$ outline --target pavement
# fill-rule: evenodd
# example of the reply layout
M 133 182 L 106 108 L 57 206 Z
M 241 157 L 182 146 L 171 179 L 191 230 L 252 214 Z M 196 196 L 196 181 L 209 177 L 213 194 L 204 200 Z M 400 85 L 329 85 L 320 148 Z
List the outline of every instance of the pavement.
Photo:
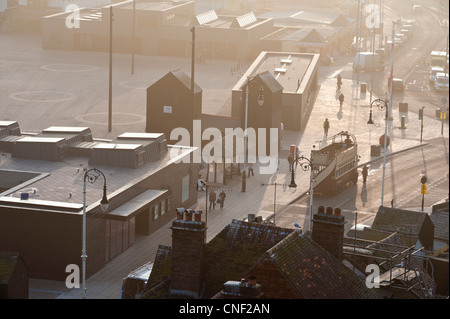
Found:
M 223 208 L 217 207 L 207 213 L 207 240 L 209 241 L 233 219 L 244 219 L 251 213 L 269 220 L 273 218 L 275 199 L 275 221 L 278 226 L 294 228 L 294 220 L 304 229 L 308 229 L 307 207 L 294 204 L 295 201 L 309 191 L 309 173 L 298 169 L 295 174 L 297 186 L 297 190 L 293 195 L 288 189 L 290 178 L 287 158 L 290 145 L 297 145 L 301 154 L 308 158 L 313 145 L 320 147 L 325 141 L 322 124 L 326 117 L 330 122 L 329 137 L 342 131 L 347 131 L 356 136 L 360 158 L 359 167 L 367 163 L 381 162 L 383 158 L 383 147 L 379 156 L 371 156 L 371 145 L 379 145 L 379 139 L 385 132 L 385 112 L 377 109 L 373 109 L 373 125 L 367 125 L 370 108 L 370 93 L 360 93 L 360 84 L 355 79 L 343 78 L 342 92 L 346 97 L 341 109 L 337 100 L 336 79 L 337 74 L 352 67 L 344 58 L 341 64 L 322 69 L 320 86 L 314 105 L 304 132 L 285 131 L 279 158 L 279 166 L 277 172 L 271 175 L 263 175 L 258 172 L 259 164 L 254 165 L 255 175 L 248 178 L 246 192 L 241 192 L 241 177 L 235 177 L 226 184 L 227 197 Z M 101 270 L 87 279 L 86 283 L 88 299 L 120 299 L 121 280 L 133 270 L 148 262 L 153 261 L 159 244 L 171 246 L 171 222 L 149 236 L 138 236 L 133 246 L 110 262 Z M 443 122 L 433 117 L 424 117 L 422 144 L 420 140 L 421 124 L 416 111 L 423 104 L 419 101 L 408 99 L 408 112 L 399 112 L 399 102 L 405 100 L 404 96 L 394 96 L 391 113 L 392 119 L 387 121 L 387 131 L 390 141 L 385 157 L 426 145 L 427 141 L 444 137 L 448 140 L 448 121 Z M 30 279 L 30 299 L 52 298 L 69 299 L 82 297 L 81 289 L 67 289 L 64 282 Z M 190 208 L 206 210 L 205 201 L 205 193 L 201 191 L 198 196 L 198 203 Z M 372 101 L 380 97 L 373 94 Z M 346 227 L 352 227 L 351 221 Z M 402 128 L 402 117 L 405 123 Z M 313 203 L 313 213 L 316 208 Z M 287 209 L 288 213 L 281 214 Z

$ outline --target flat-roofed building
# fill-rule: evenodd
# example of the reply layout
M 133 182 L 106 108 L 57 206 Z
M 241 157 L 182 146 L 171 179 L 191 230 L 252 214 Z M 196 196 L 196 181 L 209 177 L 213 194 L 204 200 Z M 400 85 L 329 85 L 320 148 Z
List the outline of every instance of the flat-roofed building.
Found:
M 304 129 L 317 91 L 317 77 L 319 54 L 294 53 L 284 52 L 269 52 L 263 51 L 248 69 L 237 83 L 232 90 L 232 116 L 239 116 L 245 106 L 244 88 L 248 79 L 253 77 L 258 74 L 267 72 L 271 74 L 283 89 L 282 91 L 281 120 L 286 130 L 291 130 L 300 131 Z
M 134 244 L 137 235 L 149 235 L 174 218 L 176 207 L 194 205 L 197 200 L 197 182 L 199 167 L 197 163 L 176 160 L 191 156 L 193 148 L 180 148 L 174 157 L 164 135 L 159 133 L 125 133 L 110 141 L 93 139 L 88 128 L 51 127 L 36 136 L 17 136 L 19 140 L 0 144 L 2 155 L 0 163 L 0 251 L 12 251 L 20 253 L 27 262 L 29 277 L 62 280 L 67 276 L 66 266 L 70 264 L 81 264 L 83 202 L 83 190 L 86 183 L 87 249 L 87 277 L 91 276 L 106 264 Z M 106 213 L 101 210 L 100 203 L 103 193 L 104 179 L 99 175 L 96 183 L 90 183 L 94 180 L 84 178 L 93 167 L 98 169 L 105 175 L 109 205 Z M 33 150 L 17 152 L 15 147 L 11 148 L 8 143 L 28 145 Z M 64 157 L 55 158 L 59 144 L 65 146 Z M 85 140 L 78 138 L 76 134 L 90 137 Z

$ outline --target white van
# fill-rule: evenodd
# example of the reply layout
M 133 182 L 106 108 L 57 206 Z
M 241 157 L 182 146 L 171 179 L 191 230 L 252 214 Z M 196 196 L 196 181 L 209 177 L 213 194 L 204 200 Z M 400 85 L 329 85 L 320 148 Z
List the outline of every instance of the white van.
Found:
M 363 71 L 383 71 L 384 69 L 384 64 L 383 60 L 379 54 L 370 52 L 360 52 L 355 55 L 353 62 L 353 68 L 354 70 Z
M 436 91 L 449 91 L 449 77 L 448 73 L 440 72 L 439 71 L 436 75 L 436 78 L 434 86 Z
M 433 85 L 436 79 L 436 74 L 444 72 L 444 69 L 441 67 L 433 66 L 435 67 L 431 67 L 429 75 L 429 82 Z

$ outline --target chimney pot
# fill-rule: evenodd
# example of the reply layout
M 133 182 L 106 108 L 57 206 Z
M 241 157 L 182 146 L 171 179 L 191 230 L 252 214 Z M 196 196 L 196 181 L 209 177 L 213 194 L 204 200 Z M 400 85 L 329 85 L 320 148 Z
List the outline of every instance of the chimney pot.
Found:
M 177 208 L 176 210 L 177 216 L 177 220 L 181 220 L 183 219 L 183 215 L 185 210 L 184 208 Z
M 194 220 L 197 221 L 201 221 L 202 210 L 195 210 L 194 213 Z
M 325 208 L 324 206 L 319 206 L 318 209 L 318 213 L 320 214 L 324 214 Z
M 185 219 L 187 221 L 192 221 L 192 215 L 193 211 L 192 209 L 188 209 L 186 210 Z
M 326 214 L 328 215 L 332 215 L 333 211 L 333 208 L 331 207 L 327 207 L 326 210 Z
M 339 208 L 335 208 L 334 211 L 334 215 L 337 216 L 341 216 L 341 209 Z

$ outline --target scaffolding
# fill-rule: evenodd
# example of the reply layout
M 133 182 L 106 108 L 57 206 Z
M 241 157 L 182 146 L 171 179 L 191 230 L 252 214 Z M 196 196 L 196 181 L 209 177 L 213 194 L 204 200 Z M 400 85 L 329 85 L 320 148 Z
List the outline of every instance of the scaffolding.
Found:
M 404 292 L 408 292 L 421 299 L 431 299 L 436 298 L 435 289 L 434 272 L 433 265 L 429 258 L 433 256 L 433 252 L 426 251 L 423 247 L 419 248 L 412 246 L 407 247 L 403 245 L 393 244 L 380 241 L 374 241 L 352 238 L 346 238 L 344 242 L 344 252 L 353 262 L 356 257 L 360 263 L 360 268 L 363 265 L 375 264 L 379 266 L 380 273 L 378 282 L 380 286 L 393 289 L 398 289 Z M 359 269 L 360 271 L 365 272 L 365 269 Z

